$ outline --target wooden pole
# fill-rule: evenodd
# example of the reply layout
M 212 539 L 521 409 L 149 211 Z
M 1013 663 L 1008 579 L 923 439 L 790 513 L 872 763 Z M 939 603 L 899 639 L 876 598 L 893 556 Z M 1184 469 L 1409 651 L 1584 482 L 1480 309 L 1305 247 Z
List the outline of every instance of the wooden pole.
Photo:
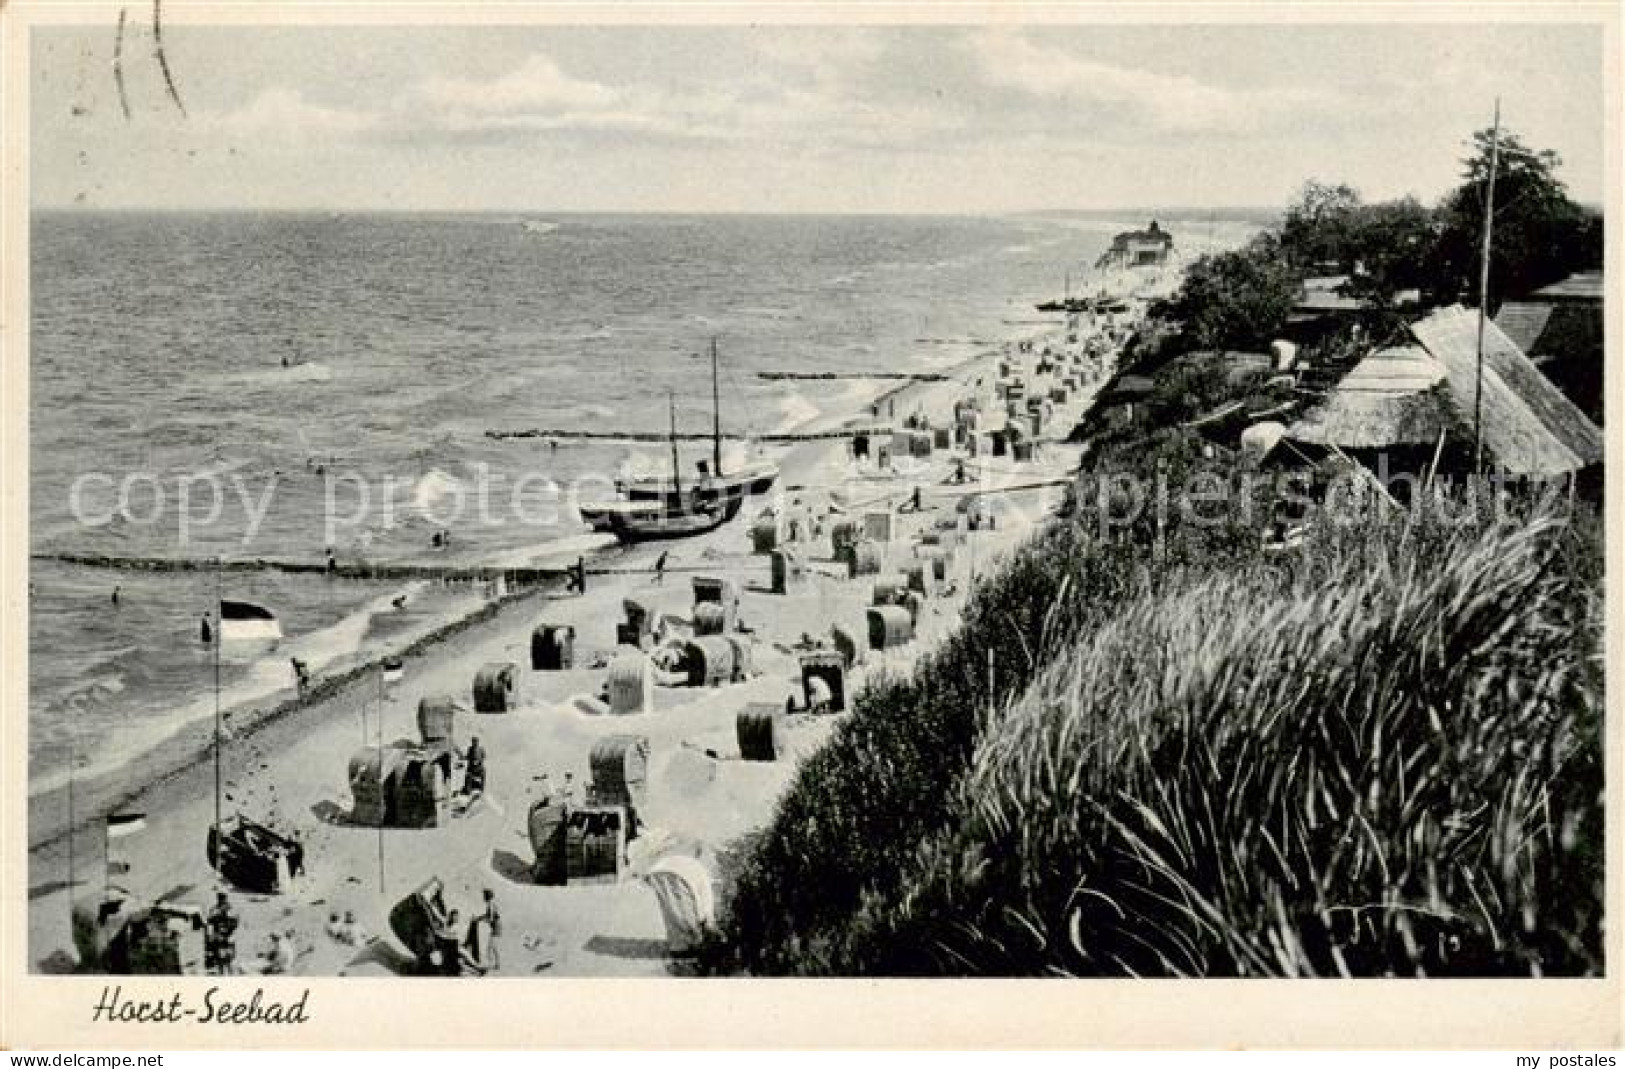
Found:
M 1489 297 L 1489 283 L 1492 240 L 1495 185 L 1498 167 L 1499 97 L 1495 100 L 1494 119 L 1492 128 L 1490 165 L 1485 197 L 1480 270 L 1480 284 L 1477 335 L 1477 351 L 1474 428 L 1474 471 L 1480 473 L 1483 469 L 1482 415 L 1484 343 Z
M 376 734 L 379 769 L 379 789 L 383 790 L 384 756 L 383 731 L 383 719 L 385 684 L 381 668 L 379 680 L 379 703 L 377 714 Z M 385 857 L 385 814 L 388 808 L 386 803 L 380 807 L 378 826 L 377 848 L 380 889 L 380 898 L 386 895 Z

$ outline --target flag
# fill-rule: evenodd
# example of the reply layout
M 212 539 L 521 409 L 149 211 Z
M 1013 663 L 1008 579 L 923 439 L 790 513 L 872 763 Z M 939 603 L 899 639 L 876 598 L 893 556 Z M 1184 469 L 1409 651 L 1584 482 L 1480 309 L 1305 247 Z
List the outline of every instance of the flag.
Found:
M 220 640 L 226 641 L 281 639 L 282 633 L 278 620 L 274 613 L 262 606 L 246 602 L 222 600 L 220 604 Z
M 141 813 L 110 814 L 106 820 L 106 833 L 108 838 L 118 838 L 134 834 L 146 829 L 146 822 L 145 815 Z

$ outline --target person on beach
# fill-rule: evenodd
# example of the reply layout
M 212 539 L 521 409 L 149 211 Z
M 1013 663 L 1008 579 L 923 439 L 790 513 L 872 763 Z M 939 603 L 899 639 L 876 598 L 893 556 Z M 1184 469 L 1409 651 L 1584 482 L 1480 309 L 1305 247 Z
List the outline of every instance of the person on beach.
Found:
M 471 740 L 466 756 L 466 766 L 463 793 L 471 797 L 484 791 L 486 776 L 485 752 L 478 738 L 474 736 Z
M 663 585 L 665 568 L 669 557 L 669 551 L 663 551 L 655 562 L 654 569 L 655 574 L 654 585 Z
M 111 602 L 115 607 L 119 605 L 121 589 L 119 585 L 115 585 L 111 594 Z
M 208 913 L 205 946 L 205 962 L 210 971 L 217 975 L 228 975 L 235 971 L 235 935 L 239 922 L 225 892 L 218 892 L 216 906 Z
M 202 644 L 207 645 L 212 645 L 213 641 L 213 630 L 209 613 L 206 612 L 202 614 L 200 625 L 200 636 Z
M 444 922 L 436 927 L 434 936 L 441 975 L 458 976 L 461 972 L 461 936 L 458 930 L 459 912 L 453 908 L 446 915 Z
M 498 940 L 502 933 L 500 912 L 497 905 L 494 893 L 490 888 L 484 888 L 483 893 L 484 908 L 481 918 L 487 923 L 489 938 L 489 957 L 488 968 L 495 972 L 500 966 L 500 956 L 498 948 Z

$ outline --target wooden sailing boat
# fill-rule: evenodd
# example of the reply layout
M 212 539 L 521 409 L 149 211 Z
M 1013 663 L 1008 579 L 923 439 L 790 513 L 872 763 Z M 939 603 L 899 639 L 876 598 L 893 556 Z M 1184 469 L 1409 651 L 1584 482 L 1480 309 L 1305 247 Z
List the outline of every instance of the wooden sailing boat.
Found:
M 608 531 L 625 543 L 685 537 L 713 530 L 737 515 L 746 497 L 767 492 L 780 474 L 776 465 L 766 462 L 751 463 L 731 473 L 723 470 L 722 458 L 717 346 L 713 338 L 711 348 L 713 419 L 713 448 L 710 462 L 700 461 L 698 478 L 688 485 L 684 485 L 676 436 L 674 399 L 669 399 L 672 476 L 617 480 L 618 497 L 617 501 L 580 505 L 582 519 L 598 530 Z

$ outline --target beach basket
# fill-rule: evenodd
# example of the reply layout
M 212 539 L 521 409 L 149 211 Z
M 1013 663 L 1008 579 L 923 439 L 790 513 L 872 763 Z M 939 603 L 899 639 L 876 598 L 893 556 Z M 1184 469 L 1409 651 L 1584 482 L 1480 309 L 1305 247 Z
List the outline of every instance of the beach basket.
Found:
M 939 451 L 949 449 L 952 443 L 952 431 L 946 427 L 932 428 L 932 446 Z
M 404 753 L 395 775 L 390 779 L 394 825 L 409 828 L 429 828 L 441 826 L 445 818 L 450 799 L 451 755 L 449 751 L 430 752 L 413 750 Z
M 895 518 L 890 510 L 872 510 L 865 513 L 863 519 L 863 538 L 867 541 L 882 543 L 890 542 L 894 538 Z
M 836 624 L 831 627 L 832 644 L 842 659 L 844 666 L 849 670 L 863 663 L 867 643 L 860 640 L 855 630 L 844 625 Z
M 720 604 L 713 602 L 703 602 L 696 605 L 693 610 L 693 633 L 698 636 L 712 636 L 724 634 L 728 622 L 726 610 Z
M 517 665 L 511 663 L 493 662 L 483 665 L 476 675 L 473 686 L 474 710 L 480 713 L 506 713 L 517 705 Z
M 771 589 L 774 594 L 787 594 L 801 585 L 805 577 L 804 569 L 800 555 L 789 549 L 775 550 L 771 556 Z
M 698 950 L 716 926 L 716 896 L 713 877 L 704 864 L 697 858 L 687 854 L 668 854 L 654 863 L 643 878 L 657 897 L 667 934 L 667 951 L 674 956 L 688 956 Z
M 906 576 L 906 590 L 918 593 L 923 597 L 934 597 L 937 593 L 937 579 L 936 570 L 931 560 L 916 560 L 908 565 Z M 893 600 L 900 602 L 903 597 L 899 596 Z
M 737 681 L 737 668 L 733 646 L 721 635 L 696 637 L 684 645 L 684 660 L 688 674 L 688 685 L 698 687 L 714 687 Z
M 392 802 L 393 778 L 404 751 L 391 747 L 366 747 L 356 752 L 349 761 L 348 780 L 352 798 L 349 820 L 354 824 L 369 826 L 386 826 L 393 821 Z
M 860 533 L 858 525 L 851 520 L 843 520 L 832 525 L 830 534 L 832 549 L 832 556 L 838 561 L 845 561 L 847 552 L 859 541 Z
M 776 760 L 783 751 L 782 735 L 784 726 L 784 711 L 774 703 L 751 703 L 736 715 L 736 733 L 741 759 L 748 761 L 772 762 Z
M 1015 442 L 1013 449 L 1013 459 L 1017 462 L 1032 462 L 1034 458 L 1034 443 L 1030 441 Z
M 751 540 L 753 554 L 764 554 L 772 552 L 778 546 L 778 525 L 776 519 L 768 518 L 755 523 L 751 529 Z
M 421 698 L 417 710 L 417 723 L 421 741 L 426 744 L 443 744 L 456 748 L 455 717 L 458 707 L 455 699 L 447 695 L 434 695 Z
M 541 624 L 533 632 L 531 643 L 531 661 L 533 670 L 544 671 L 568 670 L 573 667 L 575 631 L 574 626 Z
M 847 659 L 839 650 L 806 652 L 800 655 L 800 663 L 803 691 L 806 707 L 815 712 L 819 702 L 814 700 L 815 682 L 827 693 L 827 707 L 824 711 L 833 713 L 844 711 L 846 707 L 846 679 Z
M 592 803 L 596 805 L 619 805 L 633 811 L 643 803 L 648 774 L 649 742 L 643 735 L 615 734 L 597 740 L 589 750 L 590 791 Z
M 734 677 L 736 681 L 742 681 L 750 677 L 753 671 L 753 661 L 752 648 L 749 638 L 743 635 L 731 634 L 722 636 L 732 648 L 734 660 Z
M 907 591 L 909 584 L 907 573 L 891 573 L 879 576 L 875 579 L 872 592 L 871 604 L 876 605 L 900 604 L 903 596 Z
M 608 668 L 607 687 L 610 712 L 617 715 L 633 714 L 653 711 L 654 678 L 652 661 L 640 651 L 629 651 L 618 655 Z
M 536 884 L 548 886 L 560 886 L 568 882 L 566 829 L 568 809 L 550 799 L 541 799 L 532 806 L 527 817 L 527 829 L 534 857 L 530 875 Z
M 885 605 L 867 609 L 868 636 L 870 649 L 884 651 L 899 647 L 911 641 L 914 633 L 914 622 L 907 609 L 897 605 Z
M 725 630 L 732 630 L 736 619 L 740 600 L 740 593 L 737 584 L 731 580 L 721 578 L 696 576 L 692 581 L 695 606 L 709 602 L 721 605 L 725 612 Z
M 856 543 L 852 548 L 847 563 L 850 578 L 868 575 L 879 575 L 884 564 L 884 547 L 882 543 L 867 541 Z
M 609 882 L 618 881 L 627 838 L 627 817 L 619 807 L 593 806 L 572 811 L 568 814 L 566 830 L 566 867 L 568 880 L 599 880 Z

